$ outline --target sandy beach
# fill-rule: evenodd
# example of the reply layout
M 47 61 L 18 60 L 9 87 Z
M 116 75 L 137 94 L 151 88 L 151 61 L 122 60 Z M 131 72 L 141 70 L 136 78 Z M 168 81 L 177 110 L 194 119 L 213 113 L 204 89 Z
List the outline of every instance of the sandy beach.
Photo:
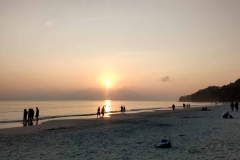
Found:
M 229 112 L 235 118 L 231 119 L 222 119 L 222 113 L 226 110 L 230 111 L 229 105 L 222 105 L 209 107 L 212 111 L 202 111 L 198 108 L 170 111 L 161 111 L 133 114 L 122 114 L 112 115 L 108 118 L 80 120 L 76 119 L 72 120 L 56 120 L 45 122 L 37 126 L 0 129 L 0 153 L 1 159 L 7 160 L 22 159 L 26 160 L 31 159 L 42 159 L 46 160 L 61 159 L 150 159 L 230 159 L 232 160 L 240 158 L 240 148 L 239 143 L 240 139 L 239 135 L 240 131 L 240 112 Z M 163 139 L 167 139 L 171 140 L 172 148 L 154 148 L 154 145 Z

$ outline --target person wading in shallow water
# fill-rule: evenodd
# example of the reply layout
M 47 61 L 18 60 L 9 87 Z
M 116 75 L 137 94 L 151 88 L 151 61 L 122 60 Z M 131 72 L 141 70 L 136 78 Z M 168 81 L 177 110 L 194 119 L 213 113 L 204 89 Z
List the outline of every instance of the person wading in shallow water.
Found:
M 175 105 L 173 103 L 172 108 L 174 112 L 175 109 Z

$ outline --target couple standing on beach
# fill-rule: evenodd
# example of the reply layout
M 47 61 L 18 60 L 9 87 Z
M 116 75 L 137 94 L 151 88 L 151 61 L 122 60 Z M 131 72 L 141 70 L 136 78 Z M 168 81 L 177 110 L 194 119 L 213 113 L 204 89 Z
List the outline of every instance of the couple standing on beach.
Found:
M 105 109 L 104 105 L 101 110 L 101 112 L 100 114 L 100 107 L 98 107 L 97 112 L 97 119 L 98 117 L 99 115 L 99 118 L 101 118 L 101 114 L 102 114 L 102 117 L 104 117 Z
M 235 103 L 235 105 L 232 101 L 230 106 L 232 111 L 234 110 L 234 106 L 235 108 L 235 110 L 238 111 L 238 106 L 239 106 L 238 102 Z
M 119 111 L 124 112 L 126 111 L 125 106 L 121 106 L 120 108 L 122 109 Z

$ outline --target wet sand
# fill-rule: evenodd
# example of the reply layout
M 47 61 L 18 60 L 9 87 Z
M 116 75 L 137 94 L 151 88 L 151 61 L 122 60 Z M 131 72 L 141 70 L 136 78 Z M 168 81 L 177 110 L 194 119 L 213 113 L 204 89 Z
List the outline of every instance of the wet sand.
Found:
M 239 135 L 240 131 L 240 112 L 229 112 L 235 118 L 231 119 L 223 119 L 222 114 L 225 110 L 229 110 L 230 106 L 214 106 L 210 107 L 211 111 L 200 111 L 200 108 L 170 111 L 161 111 L 133 114 L 124 114 L 112 115 L 108 118 L 79 120 L 75 119 L 71 120 L 56 120 L 45 122 L 37 126 L 0 129 L 0 145 L 1 149 L 0 153 L 1 159 L 7 160 L 8 159 L 42 159 L 46 160 L 59 159 L 240 159 Z M 171 140 L 172 144 L 172 148 L 164 149 L 158 148 L 154 148 L 155 144 L 165 138 Z

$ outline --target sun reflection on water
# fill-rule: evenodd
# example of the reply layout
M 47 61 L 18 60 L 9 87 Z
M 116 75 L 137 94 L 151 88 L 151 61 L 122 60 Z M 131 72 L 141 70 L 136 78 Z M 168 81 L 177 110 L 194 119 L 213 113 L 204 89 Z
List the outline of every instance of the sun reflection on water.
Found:
M 106 112 L 110 112 L 111 110 L 111 101 L 109 100 L 105 100 L 105 110 Z

